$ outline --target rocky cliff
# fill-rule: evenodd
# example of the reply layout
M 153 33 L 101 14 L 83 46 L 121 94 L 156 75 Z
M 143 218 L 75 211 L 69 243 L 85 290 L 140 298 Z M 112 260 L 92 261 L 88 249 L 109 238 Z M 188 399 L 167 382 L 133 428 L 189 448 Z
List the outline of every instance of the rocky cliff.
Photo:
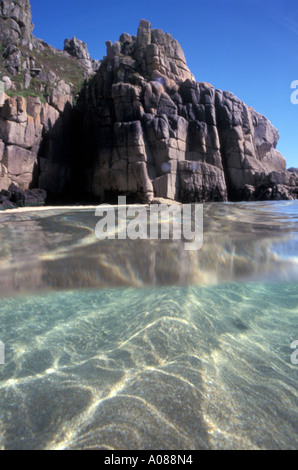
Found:
M 28 0 L 3 0 L 0 4 L 0 49 L 2 56 L 0 63 L 0 82 L 3 86 L 0 90 L 0 192 L 0 206 L 7 206 L 10 198 L 14 203 L 21 190 L 26 192 L 20 200 L 32 200 L 32 194 L 27 190 L 34 188 L 46 189 L 51 200 L 64 200 L 68 194 L 70 184 L 70 160 L 74 145 L 73 131 L 76 134 L 74 102 L 86 79 L 93 75 L 100 65 L 99 61 L 92 61 L 85 43 L 75 38 L 65 41 L 65 51 L 59 51 L 34 36 L 30 4 Z M 45 195 L 44 191 L 37 194 Z
M 31 9 L 29 0 L 1 0 L 0 5 L 0 51 L 1 55 L 0 66 L 0 76 L 5 83 L 5 88 L 10 95 L 20 93 L 24 96 L 36 95 L 46 100 L 48 96 L 61 80 L 71 85 L 73 93 L 78 92 L 81 88 L 84 78 L 90 77 L 99 66 L 99 62 L 91 59 L 85 43 L 75 38 L 71 40 L 65 40 L 65 46 L 64 51 L 57 50 L 33 35 L 33 25 L 31 21 Z
M 286 171 L 286 161 L 276 149 L 279 137 L 278 132 L 267 119 L 248 106 L 231 93 L 215 89 L 209 84 L 195 81 L 187 66 L 183 52 L 177 41 L 160 30 L 152 29 L 148 21 L 142 20 L 136 37 L 124 33 L 115 44 L 107 42 L 107 55 L 93 80 L 88 83 L 85 92 L 85 116 L 86 139 L 89 143 L 88 179 L 85 183 L 92 193 L 102 199 L 121 192 L 135 197 L 139 200 L 149 201 L 156 196 L 185 202 L 297 198 L 297 175 Z
M 171 35 L 152 28 L 148 21 L 141 20 L 136 37 L 124 32 L 116 43 L 107 42 L 107 54 L 101 62 L 91 60 L 85 43 L 75 38 L 65 40 L 64 51 L 58 51 L 32 35 L 30 3 L 26 0 L 1 1 L 2 76 L 8 96 L 0 92 L 0 191 L 18 187 L 24 190 L 35 188 L 46 190 L 51 200 L 83 200 L 110 201 L 122 194 L 135 201 L 150 202 L 156 197 L 186 202 L 245 200 L 293 199 L 298 197 L 298 172 L 286 171 L 286 161 L 276 149 L 279 137 L 278 132 L 269 121 L 229 92 L 214 89 L 210 84 L 196 81 L 188 67 L 181 47 Z
M 68 182 L 69 165 L 67 160 L 69 155 L 72 100 L 69 86 L 60 81 L 59 88 L 51 94 L 50 103 L 42 103 L 39 97 L 30 97 L 26 99 L 22 97 L 4 97 L 0 106 L 0 189 L 8 190 L 12 183 L 23 190 L 31 188 L 44 187 L 44 179 L 51 180 L 51 192 L 59 197 L 64 192 L 64 188 Z
M 13 44 L 17 46 L 23 43 L 30 43 L 32 40 L 32 36 L 33 26 L 31 21 L 32 17 L 31 12 L 31 8 L 29 0 L 2 0 L 0 6 L 0 40 L 4 46 Z

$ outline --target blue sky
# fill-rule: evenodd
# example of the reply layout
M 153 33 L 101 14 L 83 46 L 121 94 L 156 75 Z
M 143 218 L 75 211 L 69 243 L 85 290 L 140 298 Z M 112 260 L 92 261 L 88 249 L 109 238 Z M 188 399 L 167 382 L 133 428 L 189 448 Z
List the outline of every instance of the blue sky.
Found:
M 291 104 L 291 83 L 298 78 L 298 0 L 290 0 L 145 0 L 132 1 L 106 0 L 52 0 L 48 2 L 37 0 L 31 0 L 33 19 L 35 26 L 34 34 L 59 49 L 63 49 L 64 39 L 75 36 L 86 42 L 92 58 L 101 59 L 106 53 L 105 41 L 109 40 L 116 41 L 123 32 L 136 35 L 140 18 L 148 19 L 154 28 L 158 28 L 173 35 L 180 43 L 184 51 L 188 65 L 197 80 L 211 83 L 216 88 L 230 91 L 247 104 L 266 116 L 279 131 L 281 137 L 278 148 L 287 160 L 288 167 L 293 166 L 298 167 L 298 105 Z

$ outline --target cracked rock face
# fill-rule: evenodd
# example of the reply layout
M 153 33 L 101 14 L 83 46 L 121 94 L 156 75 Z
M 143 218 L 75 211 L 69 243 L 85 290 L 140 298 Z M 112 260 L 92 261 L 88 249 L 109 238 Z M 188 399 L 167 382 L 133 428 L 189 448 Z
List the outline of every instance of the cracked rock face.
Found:
M 186 202 L 292 199 L 298 198 L 298 170 L 286 171 L 286 160 L 276 149 L 279 138 L 278 132 L 267 118 L 249 107 L 230 92 L 218 90 L 208 83 L 197 82 L 187 66 L 184 54 L 178 42 L 169 34 L 153 28 L 147 20 L 141 20 L 136 37 L 124 32 L 114 44 L 107 40 L 107 53 L 102 62 L 96 64 L 90 58 L 86 44 L 75 38 L 65 41 L 65 51 L 55 52 L 70 57 L 77 64 L 84 63 L 85 84 L 75 106 L 73 102 L 72 85 L 59 78 L 47 68 L 38 71 L 28 55 L 27 70 L 39 72 L 39 78 L 51 85 L 45 103 L 37 98 L 11 98 L 0 92 L 0 190 L 9 190 L 11 183 L 25 190 L 36 188 L 46 190 L 52 201 L 75 199 L 109 202 L 117 199 L 118 195 L 126 195 L 131 201 L 148 202 L 159 200 Z M 27 0 L 10 1 L 1 1 L 1 34 L 5 36 L 6 28 L 12 21 L 18 25 L 22 35 L 11 33 L 12 42 L 8 44 L 4 53 L 14 71 L 20 67 L 18 41 L 32 38 L 32 30 L 30 4 Z M 37 40 L 34 47 L 51 47 Z M 22 6 L 23 14 L 16 6 Z
M 2 0 L 0 3 L 0 41 L 5 45 L 12 44 L 19 45 L 22 40 L 30 42 L 32 39 L 33 26 L 31 20 L 32 17 L 31 12 L 31 8 L 29 0 Z
M 33 25 L 31 21 L 32 17 L 31 12 L 31 8 L 29 0 L 2 0 L 0 3 L 0 42 L 3 48 L 3 64 L 11 75 L 16 75 L 21 72 L 21 52 L 18 48 L 22 45 L 30 45 L 32 48 L 32 37 Z
M 141 20 L 137 36 L 123 33 L 117 43 L 107 42 L 107 55 L 95 77 L 85 89 L 85 136 L 87 144 L 86 177 L 84 184 L 92 195 L 104 200 L 113 193 L 125 194 L 137 200 L 150 201 L 155 197 L 176 200 L 182 202 L 244 200 L 297 197 L 297 173 L 286 172 L 286 161 L 276 149 L 279 137 L 278 132 L 267 119 L 241 101 L 231 93 L 216 90 L 209 84 L 196 81 L 187 66 L 183 51 L 177 41 L 170 35 L 159 30 L 152 30 L 149 21 Z
M 69 111 L 71 107 L 71 98 L 67 85 L 63 82 L 50 99 L 50 104 L 41 102 L 39 98 L 31 97 L 26 98 L 20 97 L 15 98 L 6 96 L 2 105 L 0 103 L 0 190 L 9 190 L 13 184 L 24 191 L 34 188 L 46 189 L 54 197 L 61 197 L 69 181 L 70 168 L 67 161 L 70 145 L 70 118 Z

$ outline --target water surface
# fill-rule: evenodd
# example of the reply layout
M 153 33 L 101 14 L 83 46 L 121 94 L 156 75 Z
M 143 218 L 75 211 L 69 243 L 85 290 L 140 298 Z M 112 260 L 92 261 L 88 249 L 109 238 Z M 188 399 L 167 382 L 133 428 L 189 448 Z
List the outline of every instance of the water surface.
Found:
M 96 221 L 94 209 L 54 209 L 0 214 L 0 338 L 5 344 L 5 365 L 0 367 L 0 449 L 296 449 L 298 442 L 297 390 L 298 366 L 291 363 L 291 343 L 298 338 L 298 204 L 294 202 L 273 203 L 211 204 L 204 205 L 204 245 L 199 252 L 185 252 L 182 241 L 118 240 L 97 241 L 94 232 Z

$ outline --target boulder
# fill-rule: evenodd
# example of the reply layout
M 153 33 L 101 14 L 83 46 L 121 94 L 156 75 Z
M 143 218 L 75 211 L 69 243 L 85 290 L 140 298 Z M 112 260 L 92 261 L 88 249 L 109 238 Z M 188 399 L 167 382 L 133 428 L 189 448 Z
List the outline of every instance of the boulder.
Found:
M 47 195 L 44 190 L 36 189 L 30 189 L 23 191 L 21 188 L 14 184 L 9 185 L 9 190 L 4 190 L 0 191 L 0 209 L 4 210 L 7 209 L 12 209 L 20 207 L 36 207 L 45 205 Z
M 7 76 L 3 76 L 2 79 L 2 81 L 4 85 L 4 89 L 6 90 L 10 90 L 12 87 L 12 83 L 11 79 Z
M 1 190 L 0 193 L 0 210 L 12 209 L 16 208 L 16 206 L 11 200 L 11 192 L 6 190 Z

